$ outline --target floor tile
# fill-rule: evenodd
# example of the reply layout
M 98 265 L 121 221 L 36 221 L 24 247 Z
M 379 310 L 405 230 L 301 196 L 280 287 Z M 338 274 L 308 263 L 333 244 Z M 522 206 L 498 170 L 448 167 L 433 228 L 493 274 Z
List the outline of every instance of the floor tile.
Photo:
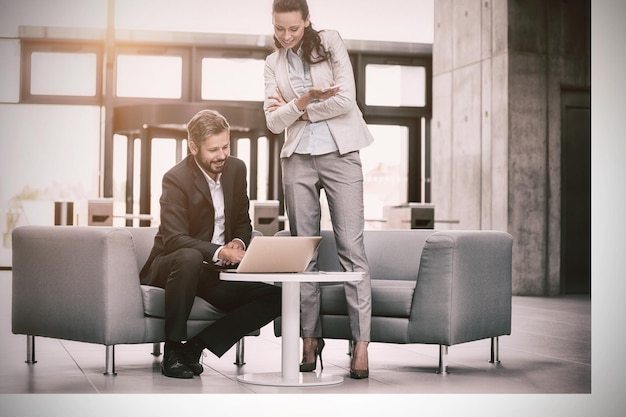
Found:
M 160 371 L 160 357 L 152 357 L 152 344 L 116 346 L 115 355 L 116 376 L 103 375 L 105 367 L 105 347 L 95 344 L 36 337 L 36 364 L 26 364 L 26 336 L 11 334 L 11 271 L 0 271 L 0 351 L 0 394 L 40 393 L 45 394 L 243 394 L 316 395 L 357 394 L 502 394 L 591 393 L 591 302 L 588 296 L 556 297 L 513 297 L 512 335 L 500 337 L 500 364 L 490 364 L 490 340 L 482 340 L 449 347 L 449 375 L 437 374 L 439 348 L 435 345 L 370 343 L 370 378 L 365 380 L 353 380 L 348 377 L 349 366 L 348 343 L 342 340 L 328 340 L 323 352 L 324 374 L 344 376 L 343 384 L 322 387 L 271 387 L 240 383 L 236 377 L 245 373 L 279 372 L 281 364 L 280 357 L 281 339 L 274 336 L 272 324 L 262 329 L 260 336 L 245 338 L 245 364 L 239 367 L 234 364 L 235 354 L 234 348 L 219 359 L 210 353 L 203 357 L 204 373 L 190 380 L 180 380 L 164 377 Z

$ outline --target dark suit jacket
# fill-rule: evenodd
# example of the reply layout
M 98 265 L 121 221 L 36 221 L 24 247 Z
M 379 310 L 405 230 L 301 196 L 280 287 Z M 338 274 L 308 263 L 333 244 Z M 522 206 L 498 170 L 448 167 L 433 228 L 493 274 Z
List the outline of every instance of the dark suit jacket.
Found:
M 153 261 L 157 256 L 171 253 L 181 248 L 194 248 L 201 252 L 205 260 L 212 264 L 212 258 L 219 245 L 211 243 L 214 230 L 214 209 L 209 187 L 203 174 L 191 154 L 165 174 L 163 178 L 160 202 L 161 210 L 160 215 L 161 223 L 150 255 L 140 274 L 142 278 L 146 276 Z M 243 161 L 234 157 L 229 157 L 222 172 L 221 181 L 224 195 L 225 215 L 225 239 L 227 243 L 236 238 L 241 239 L 247 246 L 250 242 L 252 229 L 249 213 L 249 200 L 247 192 L 246 167 Z

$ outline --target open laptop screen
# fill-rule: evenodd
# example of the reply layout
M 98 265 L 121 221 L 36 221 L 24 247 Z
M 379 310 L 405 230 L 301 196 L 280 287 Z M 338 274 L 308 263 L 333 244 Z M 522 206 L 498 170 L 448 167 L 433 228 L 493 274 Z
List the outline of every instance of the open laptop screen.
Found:
M 258 236 L 253 238 L 241 262 L 235 271 L 242 273 L 282 273 L 291 272 L 296 273 L 305 271 L 318 248 L 322 238 L 319 236 Z

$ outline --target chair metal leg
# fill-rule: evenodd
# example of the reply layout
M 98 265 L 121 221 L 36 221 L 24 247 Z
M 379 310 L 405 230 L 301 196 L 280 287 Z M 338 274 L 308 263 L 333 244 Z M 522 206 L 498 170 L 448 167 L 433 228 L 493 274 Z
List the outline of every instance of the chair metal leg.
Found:
M 439 345 L 439 364 L 437 373 L 443 375 L 449 374 L 448 369 L 448 346 L 443 345 Z
M 499 337 L 492 337 L 491 340 L 491 358 L 489 362 L 489 363 L 496 364 L 500 363 L 499 356 Z
M 104 348 L 106 349 L 105 356 L 106 356 L 105 361 L 105 370 L 104 375 L 111 375 L 115 376 L 116 375 L 115 366 L 115 345 L 108 345 Z
M 25 362 L 25 363 L 29 364 L 33 364 L 38 362 L 35 360 L 35 336 L 33 335 L 27 335 L 27 358 Z
M 242 366 L 245 364 L 244 357 L 244 347 L 245 349 L 244 342 L 244 338 L 242 338 L 237 342 L 236 347 L 236 356 L 234 364 L 238 366 Z
M 156 357 L 159 357 L 161 354 L 161 346 L 160 342 L 156 342 L 154 343 L 153 344 L 153 349 L 151 354 Z

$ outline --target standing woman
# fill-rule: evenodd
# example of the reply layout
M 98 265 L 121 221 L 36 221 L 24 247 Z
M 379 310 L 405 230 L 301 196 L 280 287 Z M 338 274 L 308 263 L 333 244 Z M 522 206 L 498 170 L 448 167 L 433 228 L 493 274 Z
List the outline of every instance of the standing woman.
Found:
M 363 191 L 363 176 L 359 150 L 369 145 L 373 140 L 356 102 L 356 91 L 353 71 L 347 50 L 338 32 L 330 30 L 318 31 L 313 29 L 306 0 L 274 0 L 272 13 L 276 51 L 266 58 L 265 73 L 265 96 L 264 108 L 268 129 L 276 134 L 285 131 L 285 142 L 280 153 L 287 213 L 292 235 L 311 236 L 320 235 L 320 189 L 325 189 L 340 263 L 344 271 L 361 271 L 365 273 L 362 281 L 344 283 L 352 336 L 355 342 L 349 376 L 358 379 L 367 378 L 369 374 L 367 349 L 370 338 L 371 306 L 371 285 L 363 238 L 364 218 Z M 303 356 L 300 371 L 315 371 L 318 355 L 322 369 L 322 351 L 324 344 L 319 316 L 320 308 L 320 283 L 302 283 L 301 288 L 301 324 L 303 340 Z M 310 267 L 317 271 L 315 260 Z

